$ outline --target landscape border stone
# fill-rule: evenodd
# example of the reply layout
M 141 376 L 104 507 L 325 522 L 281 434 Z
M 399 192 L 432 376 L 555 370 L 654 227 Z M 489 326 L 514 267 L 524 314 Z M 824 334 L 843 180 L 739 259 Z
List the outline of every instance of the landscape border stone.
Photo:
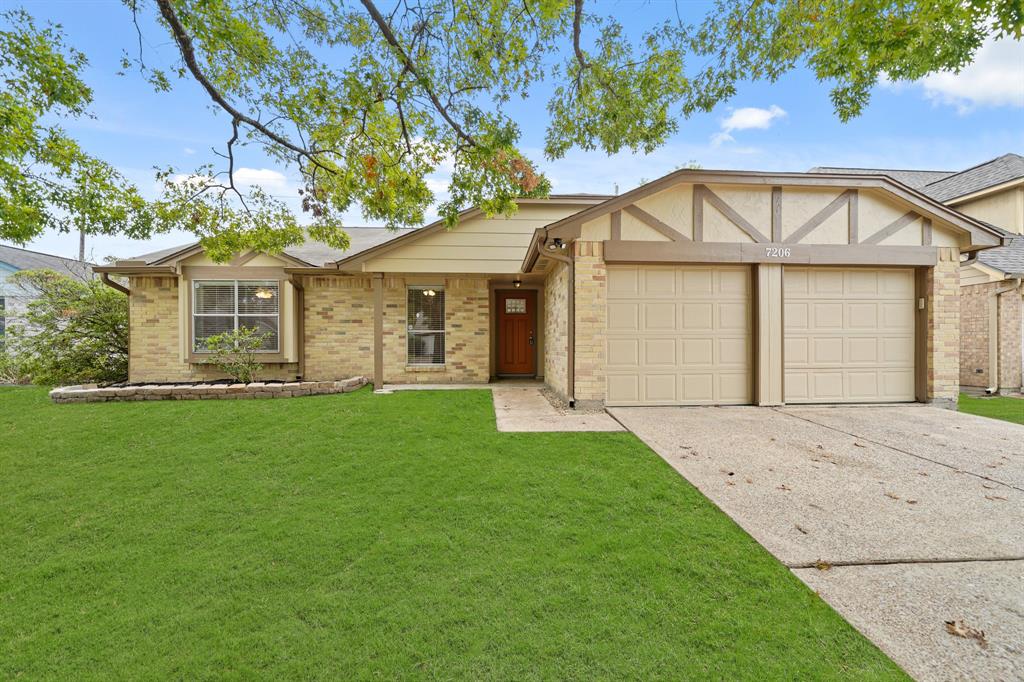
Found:
M 116 402 L 150 400 L 257 399 L 284 398 L 352 392 L 366 385 L 369 380 L 363 376 L 356 376 L 347 379 L 334 381 L 298 381 L 279 383 L 253 382 L 248 384 L 242 383 L 155 384 L 101 387 L 91 384 L 58 387 L 50 391 L 49 396 L 56 403 Z

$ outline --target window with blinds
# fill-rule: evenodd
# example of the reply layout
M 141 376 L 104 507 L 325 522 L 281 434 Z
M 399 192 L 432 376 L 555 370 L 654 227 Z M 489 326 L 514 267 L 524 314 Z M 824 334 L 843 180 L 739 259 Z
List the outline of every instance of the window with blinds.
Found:
M 445 314 L 444 310 L 445 300 L 443 288 L 434 286 L 408 287 L 407 324 L 408 364 L 413 365 L 443 365 L 445 361 Z
M 260 349 L 261 352 L 276 352 L 280 351 L 279 336 L 280 298 L 279 283 L 275 281 L 249 280 L 207 280 L 193 282 L 193 348 L 196 353 L 208 352 L 206 341 L 210 336 L 243 328 L 255 329 L 260 335 L 267 334 Z

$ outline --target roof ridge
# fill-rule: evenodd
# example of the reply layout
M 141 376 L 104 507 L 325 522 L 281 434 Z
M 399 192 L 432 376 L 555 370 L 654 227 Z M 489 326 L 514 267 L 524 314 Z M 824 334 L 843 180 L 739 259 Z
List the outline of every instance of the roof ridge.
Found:
M 70 258 L 35 250 L 3 243 L 0 243 L 0 247 L 23 251 L 34 254 L 62 260 L 91 266 L 95 264 L 90 261 L 86 261 Z
M 1009 157 L 1015 157 L 1024 159 L 1021 155 L 1013 152 L 1008 152 L 960 171 L 955 172 L 948 177 L 926 184 L 925 187 L 931 186 L 977 169 L 991 164 L 1002 159 Z
M 816 166 L 811 170 L 818 169 L 834 169 L 849 170 L 880 171 L 912 172 L 917 173 L 943 173 L 956 174 L 960 171 L 926 169 L 922 168 L 886 168 L 870 167 L 848 166 Z

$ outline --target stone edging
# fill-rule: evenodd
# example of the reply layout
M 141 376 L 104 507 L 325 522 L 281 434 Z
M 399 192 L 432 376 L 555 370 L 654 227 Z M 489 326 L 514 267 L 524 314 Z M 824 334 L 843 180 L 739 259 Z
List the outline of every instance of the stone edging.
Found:
M 249 399 L 279 398 L 344 393 L 355 391 L 368 383 L 367 377 L 357 376 L 348 379 L 336 381 L 310 381 L 275 383 L 256 382 L 247 384 L 211 384 L 205 383 L 185 385 L 151 385 L 101 388 L 93 384 L 55 388 L 48 395 L 56 403 L 106 402 L 152 400 Z

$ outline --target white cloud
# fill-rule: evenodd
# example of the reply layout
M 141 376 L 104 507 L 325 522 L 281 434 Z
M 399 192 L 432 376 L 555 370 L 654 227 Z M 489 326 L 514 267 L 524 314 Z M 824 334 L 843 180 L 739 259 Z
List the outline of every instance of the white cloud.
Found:
M 955 106 L 960 113 L 966 113 L 977 107 L 984 106 L 994 107 L 1005 106 L 1024 108 L 1024 43 L 1010 39 L 996 40 L 991 38 L 986 41 L 975 55 L 974 61 L 959 73 L 943 72 L 931 74 L 918 82 L 926 98 L 938 104 Z
M 787 112 L 780 107 L 773 104 L 769 108 L 745 107 L 733 110 L 720 124 L 721 131 L 711 136 L 711 144 L 716 147 L 728 142 L 733 142 L 734 138 L 731 133 L 738 130 L 761 129 L 769 129 L 775 121 L 787 116 Z
M 234 179 L 237 184 L 252 186 L 260 186 L 265 190 L 272 193 L 284 191 L 289 188 L 289 183 L 287 177 L 283 174 L 274 170 L 265 168 L 255 169 L 257 168 L 240 167 L 234 173 Z
M 196 154 L 196 150 L 190 147 L 186 147 L 183 149 L 183 153 L 190 156 Z

